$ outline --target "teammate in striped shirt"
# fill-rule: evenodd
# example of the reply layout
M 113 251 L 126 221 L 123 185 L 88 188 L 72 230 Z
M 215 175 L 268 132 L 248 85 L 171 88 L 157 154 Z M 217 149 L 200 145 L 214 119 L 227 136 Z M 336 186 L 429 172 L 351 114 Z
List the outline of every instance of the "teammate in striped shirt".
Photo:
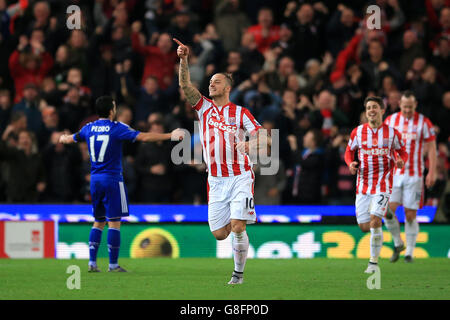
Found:
M 174 40 L 178 45 L 177 53 L 180 58 L 179 83 L 187 99 L 197 112 L 202 140 L 203 156 L 208 168 L 208 220 L 211 232 L 217 240 L 225 240 L 231 232 L 235 268 L 229 284 L 239 284 L 243 282 L 243 274 L 249 246 L 249 240 L 246 231 L 246 224 L 256 222 L 253 194 L 254 188 L 254 174 L 252 168 L 252 163 L 248 155 L 250 149 L 257 148 L 265 144 L 270 146 L 270 140 L 265 139 L 258 131 L 261 127 L 248 110 L 229 101 L 229 96 L 232 86 L 232 79 L 228 74 L 222 73 L 214 74 L 210 80 L 209 91 L 210 99 L 203 96 L 191 83 L 188 67 L 188 48 L 175 38 Z M 245 141 L 244 131 L 258 137 L 254 145 Z
M 99 272 L 96 260 L 103 230 L 108 220 L 108 234 L 107 238 L 109 257 L 109 272 L 126 272 L 118 263 L 118 258 L 120 246 L 120 232 L 121 218 L 129 215 L 128 204 L 128 199 L 122 173 L 122 141 L 136 141 L 150 142 L 167 140 L 173 137 L 181 140 L 185 134 L 179 128 L 170 133 L 155 133 L 151 132 L 145 133 L 137 131 L 122 123 L 114 120 L 116 116 L 116 103 L 110 96 L 101 96 L 96 101 L 96 109 L 99 119 L 86 125 L 78 132 L 74 134 L 61 136 L 60 142 L 67 144 L 84 141 L 88 143 L 91 165 L 91 174 L 90 185 L 93 207 L 93 213 L 95 221 L 91 230 L 89 240 L 89 272 Z
M 365 273 L 371 273 L 376 271 L 378 267 L 378 259 L 383 242 L 382 225 L 382 219 L 385 215 L 392 190 L 393 170 L 395 165 L 401 169 L 407 159 L 407 154 L 399 132 L 383 123 L 382 116 L 386 110 L 382 99 L 378 97 L 367 97 L 364 102 L 368 123 L 360 125 L 352 131 L 345 154 L 345 160 L 352 174 L 357 174 L 356 201 L 355 201 L 357 221 L 362 231 L 371 233 L 370 242 L 370 259 Z M 354 160 L 356 151 L 358 151 L 358 161 Z M 401 157 L 396 160 L 396 153 Z
M 395 263 L 399 258 L 400 252 L 405 249 L 404 243 L 400 237 L 400 225 L 395 215 L 396 210 L 399 205 L 403 205 L 405 213 L 405 225 L 406 243 L 405 262 L 413 262 L 413 254 L 419 229 L 419 225 L 416 219 L 416 214 L 421 205 L 423 198 L 423 190 L 424 154 L 427 153 L 429 162 L 429 171 L 425 180 L 425 185 L 429 188 L 433 186 L 436 180 L 436 165 L 437 161 L 436 148 L 436 138 L 433 125 L 429 119 L 423 115 L 415 111 L 417 106 L 417 101 L 414 95 L 411 91 L 406 91 L 402 96 L 400 102 L 400 112 L 395 113 L 386 118 L 385 123 L 400 132 L 409 156 L 403 168 L 399 168 L 395 170 L 393 189 L 388 211 L 385 220 L 386 226 L 393 236 L 395 249 L 390 261 Z

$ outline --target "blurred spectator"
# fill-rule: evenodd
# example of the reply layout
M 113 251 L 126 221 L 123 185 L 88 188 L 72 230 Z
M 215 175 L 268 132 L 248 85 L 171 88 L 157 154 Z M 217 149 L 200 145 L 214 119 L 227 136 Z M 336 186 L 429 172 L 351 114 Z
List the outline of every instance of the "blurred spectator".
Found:
M 13 79 L 16 92 L 14 100 L 15 104 L 22 99 L 25 85 L 29 83 L 39 84 L 50 70 L 53 64 L 53 59 L 50 53 L 46 52 L 43 46 L 44 36 L 42 30 L 37 29 L 32 32 L 30 40 L 24 35 L 20 36 L 19 40 L 19 44 L 17 48 L 11 55 L 9 59 L 9 67 L 11 76 Z
M 144 83 L 140 90 L 136 106 L 136 121 L 138 128 L 142 128 L 145 124 L 149 115 L 156 112 L 162 113 L 166 113 L 170 112 L 170 109 L 167 102 L 168 102 L 170 96 L 176 92 L 175 84 L 164 90 L 160 89 L 158 83 L 157 78 L 153 76 L 149 76 Z
M 356 185 L 356 181 L 354 177 L 350 172 L 348 167 L 344 159 L 345 152 L 350 135 L 347 133 L 341 132 L 332 138 L 331 144 L 327 148 L 325 156 L 328 172 L 328 181 L 327 183 L 331 204 L 342 205 L 352 205 L 354 201 L 354 192 Z
M 43 152 L 43 157 L 47 175 L 47 185 L 45 195 L 45 201 L 50 202 L 72 202 L 79 199 L 78 193 L 80 189 L 81 177 L 80 173 L 81 155 L 77 145 L 66 145 L 59 143 L 59 138 L 63 132 L 54 131 L 52 134 L 48 145 Z
M 8 125 L 9 122 L 12 109 L 12 105 L 11 100 L 10 93 L 7 89 L 4 89 L 0 90 L 0 136 L 4 131 Z
M 142 85 L 150 75 L 158 78 L 158 84 L 161 89 L 166 89 L 172 82 L 174 75 L 174 68 L 177 61 L 177 56 L 172 47 L 172 37 L 167 33 L 162 33 L 159 37 L 156 43 L 156 46 L 146 46 L 143 42 L 143 36 L 141 37 L 139 33 L 141 31 L 142 25 L 138 20 L 132 24 L 132 45 L 134 50 L 145 57 L 145 68 L 142 77 Z
M 441 37 L 438 43 L 437 50 L 434 51 L 434 55 L 431 62 L 439 73 L 442 78 L 444 83 L 448 86 L 450 85 L 450 39 Z
M 388 74 L 394 77 L 397 82 L 401 77 L 399 73 L 392 63 L 383 58 L 383 53 L 384 49 L 381 40 L 373 40 L 369 42 L 368 47 L 369 58 L 362 62 L 361 66 L 364 71 L 369 77 L 369 82 L 373 85 L 368 89 L 376 91 L 380 89 L 382 85 L 382 80 L 384 76 Z
M 315 18 L 316 13 L 312 5 L 308 3 L 302 3 L 299 7 L 297 11 L 293 12 L 289 19 L 290 27 L 293 32 L 294 52 L 296 52 L 295 63 L 297 70 L 301 71 L 308 59 L 320 56 L 323 50 L 320 37 L 319 30 L 321 26 Z
M 447 91 L 443 94 L 442 99 L 442 106 L 443 107 L 439 108 L 439 111 L 436 124 L 439 128 L 440 132 L 438 136 L 438 142 L 444 142 L 444 143 L 448 142 L 450 135 L 450 91 Z
M 83 119 L 85 119 L 89 115 L 90 109 L 89 100 L 83 98 L 80 94 L 80 90 L 74 86 L 70 86 L 64 99 L 64 103 L 59 109 L 61 127 L 71 132 L 76 132 L 80 129 L 80 125 Z
M 336 107 L 336 97 L 332 93 L 327 90 L 322 90 L 315 101 L 313 109 L 310 116 L 314 127 L 320 129 L 321 129 L 323 135 L 326 137 L 330 136 L 332 128 L 336 126 L 339 127 L 345 127 L 349 125 L 349 121 L 348 116 L 337 108 Z
M 294 46 L 293 39 L 292 40 L 293 33 L 292 31 L 286 23 L 284 23 L 280 26 L 279 35 L 279 40 L 272 43 L 271 48 L 276 50 L 279 54 L 280 57 L 287 56 L 288 56 L 293 59 L 295 59 L 296 53 L 294 50 Z
M 194 38 L 199 32 L 197 26 L 191 22 L 190 16 L 190 12 L 184 8 L 183 10 L 177 11 L 174 18 L 173 23 L 167 30 L 167 33 L 171 35 L 172 37 L 176 38 L 186 45 L 193 46 L 194 44 Z
M 140 176 L 139 197 L 139 202 L 158 203 L 168 203 L 171 199 L 172 182 L 170 178 L 171 163 L 170 154 L 170 142 L 154 142 L 142 144 L 139 147 L 136 160 L 136 169 Z M 153 117 L 149 117 L 150 132 L 161 133 L 165 132 L 163 125 L 159 117 Z
M 318 130 L 314 129 L 307 132 L 303 138 L 303 150 L 298 149 L 295 136 L 291 136 L 289 141 L 290 143 L 295 165 L 290 171 L 290 182 L 288 190 L 291 203 L 304 204 L 321 204 L 321 198 L 324 162 L 324 156 L 322 148 L 321 150 L 322 138 L 322 133 Z
M 327 48 L 335 58 L 344 47 L 347 42 L 352 38 L 355 31 L 357 27 L 357 21 L 353 11 L 350 7 L 348 7 L 341 3 L 337 5 L 337 10 L 332 14 L 330 19 L 327 24 L 326 29 Z
M 278 159 L 273 159 L 267 164 L 256 164 L 254 168 L 255 177 L 255 181 L 259 182 L 255 184 L 254 191 L 254 195 L 256 203 L 263 205 L 281 205 L 281 197 L 282 193 L 285 188 L 286 184 L 286 179 L 285 168 L 282 162 Z M 262 175 L 261 168 L 267 168 L 270 167 L 278 167 L 278 171 L 272 175 Z M 264 121 L 262 124 L 263 128 L 267 130 L 269 135 L 271 134 L 270 130 L 274 129 L 274 122 L 268 121 Z
M 250 21 L 240 8 L 241 0 L 220 0 L 216 2 L 214 22 L 217 28 L 217 32 L 223 40 L 224 49 L 228 52 L 232 50 L 237 50 L 239 47 L 243 30 L 247 29 L 250 25 Z
M 27 129 L 27 118 L 24 112 L 20 111 L 16 111 L 11 114 L 10 122 L 3 132 L 2 135 L 2 140 L 7 142 L 8 147 L 9 146 L 16 146 L 17 144 L 18 134 L 22 131 Z
M 137 151 L 137 144 L 129 141 L 123 141 L 123 157 L 122 161 L 123 171 L 124 180 L 127 186 L 128 195 L 131 201 L 135 201 L 135 195 L 137 188 L 137 176 L 136 171 L 134 166 L 135 162 L 135 158 Z M 130 126 L 132 122 L 133 118 L 132 110 L 126 105 L 122 105 L 117 108 L 116 120 Z
M 68 61 L 71 66 L 81 69 L 83 74 L 87 75 L 88 66 L 87 55 L 87 48 L 88 44 L 87 40 L 86 35 L 83 30 L 75 29 L 71 31 L 70 36 L 67 42 L 68 50 Z
M 295 73 L 294 62 L 291 58 L 287 56 L 283 57 L 276 63 L 276 57 L 274 56 L 266 60 L 265 64 L 264 69 L 267 72 L 266 77 L 268 86 L 273 90 L 278 93 L 279 93 L 286 88 L 288 79 L 289 76 Z M 275 63 L 276 65 L 276 71 L 275 68 Z
M 39 135 L 42 129 L 42 124 L 41 113 L 39 109 L 39 104 L 38 89 L 34 83 L 27 83 L 23 88 L 23 97 L 19 103 L 15 104 L 12 110 L 14 112 L 20 111 L 24 112 L 27 118 L 27 128 L 32 131 L 36 134 Z
M 38 201 L 40 195 L 44 192 L 46 187 L 45 178 L 45 171 L 43 162 L 40 154 L 38 154 L 37 145 L 32 132 L 25 130 L 21 130 L 18 135 L 17 147 L 8 147 L 3 140 L 0 143 L 0 159 L 6 162 L 8 170 L 5 178 L 7 187 L 6 192 L 7 202 L 32 203 Z
M 403 43 L 402 41 L 403 46 L 399 64 L 399 70 L 403 75 L 408 71 L 416 57 L 423 56 L 424 52 L 421 44 L 419 41 L 415 32 L 411 30 L 406 30 L 403 35 Z
M 248 32 L 244 32 L 242 36 L 241 41 L 241 48 L 239 49 L 243 62 L 242 67 L 243 65 L 243 71 L 249 74 L 260 71 L 264 63 L 265 59 L 263 55 L 258 51 L 257 46 L 254 35 Z
M 253 35 L 257 46 L 258 51 L 263 54 L 274 42 L 279 40 L 280 36 L 279 31 L 280 27 L 274 24 L 273 11 L 268 7 L 261 7 L 258 12 L 258 24 L 252 26 L 247 29 L 247 32 Z

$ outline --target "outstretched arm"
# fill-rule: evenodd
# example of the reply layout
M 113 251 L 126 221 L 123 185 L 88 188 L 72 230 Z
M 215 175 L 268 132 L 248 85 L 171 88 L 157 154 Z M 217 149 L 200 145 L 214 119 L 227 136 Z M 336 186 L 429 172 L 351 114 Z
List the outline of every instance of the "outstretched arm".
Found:
M 176 129 L 169 133 L 163 133 L 145 132 L 140 132 L 136 138 L 137 141 L 147 142 L 151 142 L 162 141 L 171 139 L 175 141 L 182 140 L 184 137 L 184 131 L 180 129 Z
M 65 144 L 69 144 L 74 143 L 76 142 L 73 137 L 73 134 L 62 134 L 59 139 L 59 142 Z
M 189 52 L 188 47 L 184 45 L 178 40 L 174 38 L 173 40 L 179 45 L 177 50 L 177 54 L 180 58 L 179 75 L 179 84 L 183 91 L 185 95 L 188 102 L 192 105 L 196 105 L 201 98 L 201 93 L 193 85 L 190 80 L 190 77 L 188 65 L 188 56 Z

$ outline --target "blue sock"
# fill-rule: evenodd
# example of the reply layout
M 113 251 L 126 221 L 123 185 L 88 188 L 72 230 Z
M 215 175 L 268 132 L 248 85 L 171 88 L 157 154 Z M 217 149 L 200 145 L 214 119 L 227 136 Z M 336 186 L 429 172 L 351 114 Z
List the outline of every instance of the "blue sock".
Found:
M 110 268 L 116 268 L 118 265 L 118 259 L 120 244 L 120 230 L 112 228 L 108 228 L 108 236 L 107 240 L 108 244 L 109 260 L 110 260 L 109 265 Z
M 97 255 L 98 249 L 100 245 L 102 233 L 102 230 L 98 228 L 93 227 L 91 230 L 89 238 L 89 266 L 96 266 Z

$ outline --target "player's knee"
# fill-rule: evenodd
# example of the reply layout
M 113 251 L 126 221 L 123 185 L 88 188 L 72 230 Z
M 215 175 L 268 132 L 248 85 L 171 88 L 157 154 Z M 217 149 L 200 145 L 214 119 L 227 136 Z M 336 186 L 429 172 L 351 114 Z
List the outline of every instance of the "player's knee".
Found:
M 103 230 L 106 224 L 106 221 L 95 221 L 93 225 L 94 228 L 97 228 Z
M 225 232 L 213 232 L 213 236 L 217 239 L 215 240 L 225 240 L 228 236 L 229 235 Z
M 416 210 L 408 209 L 405 208 L 405 215 L 406 221 L 411 222 L 415 219 L 416 219 Z
M 370 231 L 370 224 L 368 223 L 361 223 L 363 224 L 359 224 L 359 226 L 361 230 L 362 231 L 366 233 Z
M 235 233 L 240 233 L 244 231 L 245 231 L 246 227 L 246 222 L 244 221 L 238 220 L 236 221 L 232 221 L 231 224 L 231 231 Z

